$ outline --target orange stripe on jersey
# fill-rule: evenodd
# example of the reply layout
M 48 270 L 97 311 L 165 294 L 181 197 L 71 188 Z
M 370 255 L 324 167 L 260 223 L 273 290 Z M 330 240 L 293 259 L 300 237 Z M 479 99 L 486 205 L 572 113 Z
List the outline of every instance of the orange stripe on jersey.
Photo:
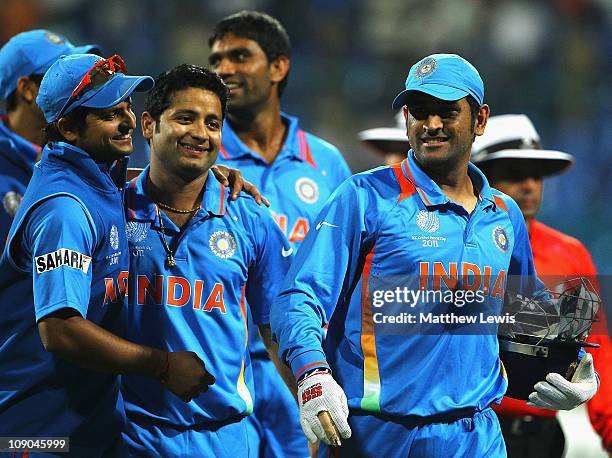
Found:
M 237 386 L 238 393 L 245 403 L 247 408 L 243 411 L 243 415 L 248 415 L 252 413 L 253 409 L 253 402 L 252 397 L 247 387 L 244 375 L 245 371 L 245 357 L 247 350 L 249 332 L 248 329 L 247 313 L 245 303 L 245 293 L 246 285 L 244 285 L 241 291 L 240 310 L 245 328 L 245 340 L 241 365 Z
M 496 205 L 500 207 L 507 212 L 509 212 L 509 210 L 507 206 L 501 197 L 494 195 L 494 198 Z
M 128 187 L 131 192 L 135 187 L 138 177 L 134 177 L 130 182 Z M 136 218 L 136 215 L 133 209 L 133 208 L 129 208 L 131 218 L 134 219 Z M 130 199 L 130 203 L 133 204 L 133 193 L 129 193 Z M 130 205 L 130 207 L 133 207 L 133 205 Z
M 410 180 L 409 180 L 417 190 L 427 205 L 431 205 L 431 203 L 427 197 L 426 193 L 422 191 L 422 189 L 416 185 L 416 181 L 413 176 L 410 170 L 407 159 L 406 159 L 401 163 L 403 164 L 407 174 L 409 175 Z
M 220 151 L 222 155 L 226 160 L 230 159 L 229 155 L 223 145 L 220 145 Z
M 373 411 L 380 411 L 380 379 L 374 330 L 374 325 L 370 295 L 369 284 L 369 277 L 375 249 L 375 244 L 366 257 L 361 277 L 362 284 L 361 301 L 362 308 L 361 327 L 361 345 L 364 358 L 364 394 L 361 402 L 361 406 L 364 410 Z
M 401 168 L 401 163 L 398 163 L 391 166 L 398 182 L 400 186 L 400 195 L 397 202 L 399 202 L 408 197 L 414 194 L 416 190 L 414 186 L 405 176 Z
M 298 137 L 300 149 L 300 158 L 305 161 L 314 168 L 317 169 L 317 165 L 313 159 L 309 145 L 304 131 L 298 129 Z
M 220 205 L 218 214 L 221 215 L 223 215 L 224 211 L 224 206 L 225 192 L 225 188 L 219 181 L 219 184 L 221 188 Z

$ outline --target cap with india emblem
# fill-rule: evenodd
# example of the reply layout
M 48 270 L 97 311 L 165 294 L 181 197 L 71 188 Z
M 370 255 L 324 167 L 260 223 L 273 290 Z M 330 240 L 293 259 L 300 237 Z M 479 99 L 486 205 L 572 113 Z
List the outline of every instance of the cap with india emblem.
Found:
M 484 99 L 484 84 L 476 68 L 464 58 L 455 54 L 433 54 L 422 59 L 411 67 L 405 83 L 405 90 L 397 95 L 392 104 L 392 108 L 397 109 L 405 105 L 411 92 L 416 91 L 425 93 L 442 100 L 453 101 L 461 99 L 467 96 L 472 96 L 481 106 Z
M 57 59 L 64 55 L 99 52 L 99 46 L 91 44 L 75 46 L 63 36 L 48 30 L 38 29 L 20 33 L 12 37 L 0 50 L 0 97 L 6 99 L 16 88 L 20 76 L 43 75 Z

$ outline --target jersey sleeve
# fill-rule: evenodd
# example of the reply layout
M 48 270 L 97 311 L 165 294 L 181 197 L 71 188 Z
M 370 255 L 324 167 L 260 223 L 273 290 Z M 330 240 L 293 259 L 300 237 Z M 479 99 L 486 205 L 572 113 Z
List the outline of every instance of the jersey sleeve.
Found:
M 272 332 L 279 345 L 279 357 L 289 365 L 297 380 L 305 371 L 319 367 L 328 367 L 321 344 L 324 334 L 323 326 L 328 322 L 336 306 L 357 275 L 361 243 L 365 236 L 365 204 L 352 180 L 347 180 L 337 189 L 316 219 L 316 225 L 308 234 L 301 246 L 283 284 L 281 291 L 272 308 L 271 321 Z
M 31 261 L 35 314 L 37 321 L 58 310 L 66 307 L 76 309 L 84 318 L 86 316 L 90 295 L 92 276 L 92 260 L 95 230 L 89 216 L 79 202 L 69 197 L 56 197 L 45 201 L 33 210 L 26 223 L 22 240 L 22 248 Z
M 284 235 L 268 211 L 261 209 L 257 227 L 253 231 L 255 235 L 255 249 L 256 253 L 255 260 L 250 267 L 247 281 L 246 294 L 253 320 L 257 325 L 268 324 L 270 319 L 270 308 L 280 288 L 282 282 L 289 268 L 293 255 L 293 249 Z

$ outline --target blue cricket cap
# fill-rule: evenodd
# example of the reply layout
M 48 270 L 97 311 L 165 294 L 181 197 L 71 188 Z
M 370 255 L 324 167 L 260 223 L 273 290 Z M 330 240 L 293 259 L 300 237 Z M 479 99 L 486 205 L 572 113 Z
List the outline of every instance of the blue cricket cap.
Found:
M 398 94 L 392 104 L 392 108 L 397 109 L 405 105 L 411 91 L 417 91 L 425 93 L 442 100 L 454 101 L 470 95 L 482 106 L 484 96 L 484 84 L 476 68 L 461 56 L 454 54 L 434 54 L 424 58 L 412 66 L 405 83 L 405 90 Z
M 63 56 L 54 63 L 45 74 L 40 86 L 39 92 L 36 101 L 48 122 L 52 122 L 58 119 L 59 115 L 70 100 L 73 91 L 93 66 L 104 58 L 91 54 L 74 54 L 76 55 Z M 127 99 L 134 91 L 145 92 L 151 89 L 154 85 L 154 79 L 149 76 L 129 76 L 118 72 L 113 75 L 111 79 L 98 88 L 86 90 L 63 112 L 62 116 L 81 106 L 92 108 L 109 108 Z
M 16 89 L 18 79 L 23 76 L 28 76 L 36 74 L 44 75 L 51 65 L 62 55 L 89 53 L 99 53 L 99 46 L 91 44 L 80 46 L 75 46 L 64 37 L 48 30 L 38 29 L 20 33 L 12 37 L 0 50 L 0 97 L 6 99 Z

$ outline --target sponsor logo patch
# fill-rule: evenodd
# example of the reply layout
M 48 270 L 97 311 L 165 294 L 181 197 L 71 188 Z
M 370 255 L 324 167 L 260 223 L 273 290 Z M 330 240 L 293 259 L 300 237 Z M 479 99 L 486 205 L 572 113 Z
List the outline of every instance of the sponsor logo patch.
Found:
M 231 257 L 235 252 L 236 248 L 236 242 L 233 236 L 229 232 L 223 231 L 215 231 L 211 236 L 209 240 L 209 246 L 212 252 L 217 256 L 223 259 L 227 259 Z
M 509 248 L 509 239 L 506 232 L 504 228 L 500 226 L 496 226 L 493 231 L 493 238 L 495 243 L 500 250 L 504 252 L 507 252 Z
M 80 270 L 86 274 L 87 274 L 91 263 L 91 257 L 85 255 L 74 250 L 63 248 L 56 250 L 56 251 L 39 256 L 35 258 L 36 269 L 38 274 L 53 270 L 63 266 Z
M 303 405 L 312 400 L 322 396 L 322 385 L 318 383 L 308 388 L 302 392 L 302 405 Z
M 295 186 L 295 190 L 299 198 L 303 201 L 310 204 L 317 202 L 319 198 L 319 189 L 317 183 L 313 180 L 307 177 L 302 177 L 297 180 Z
M 421 230 L 425 232 L 432 233 L 438 230 L 440 225 L 438 216 L 436 212 L 430 212 L 425 210 L 421 210 L 417 215 L 416 220 L 417 225 Z

